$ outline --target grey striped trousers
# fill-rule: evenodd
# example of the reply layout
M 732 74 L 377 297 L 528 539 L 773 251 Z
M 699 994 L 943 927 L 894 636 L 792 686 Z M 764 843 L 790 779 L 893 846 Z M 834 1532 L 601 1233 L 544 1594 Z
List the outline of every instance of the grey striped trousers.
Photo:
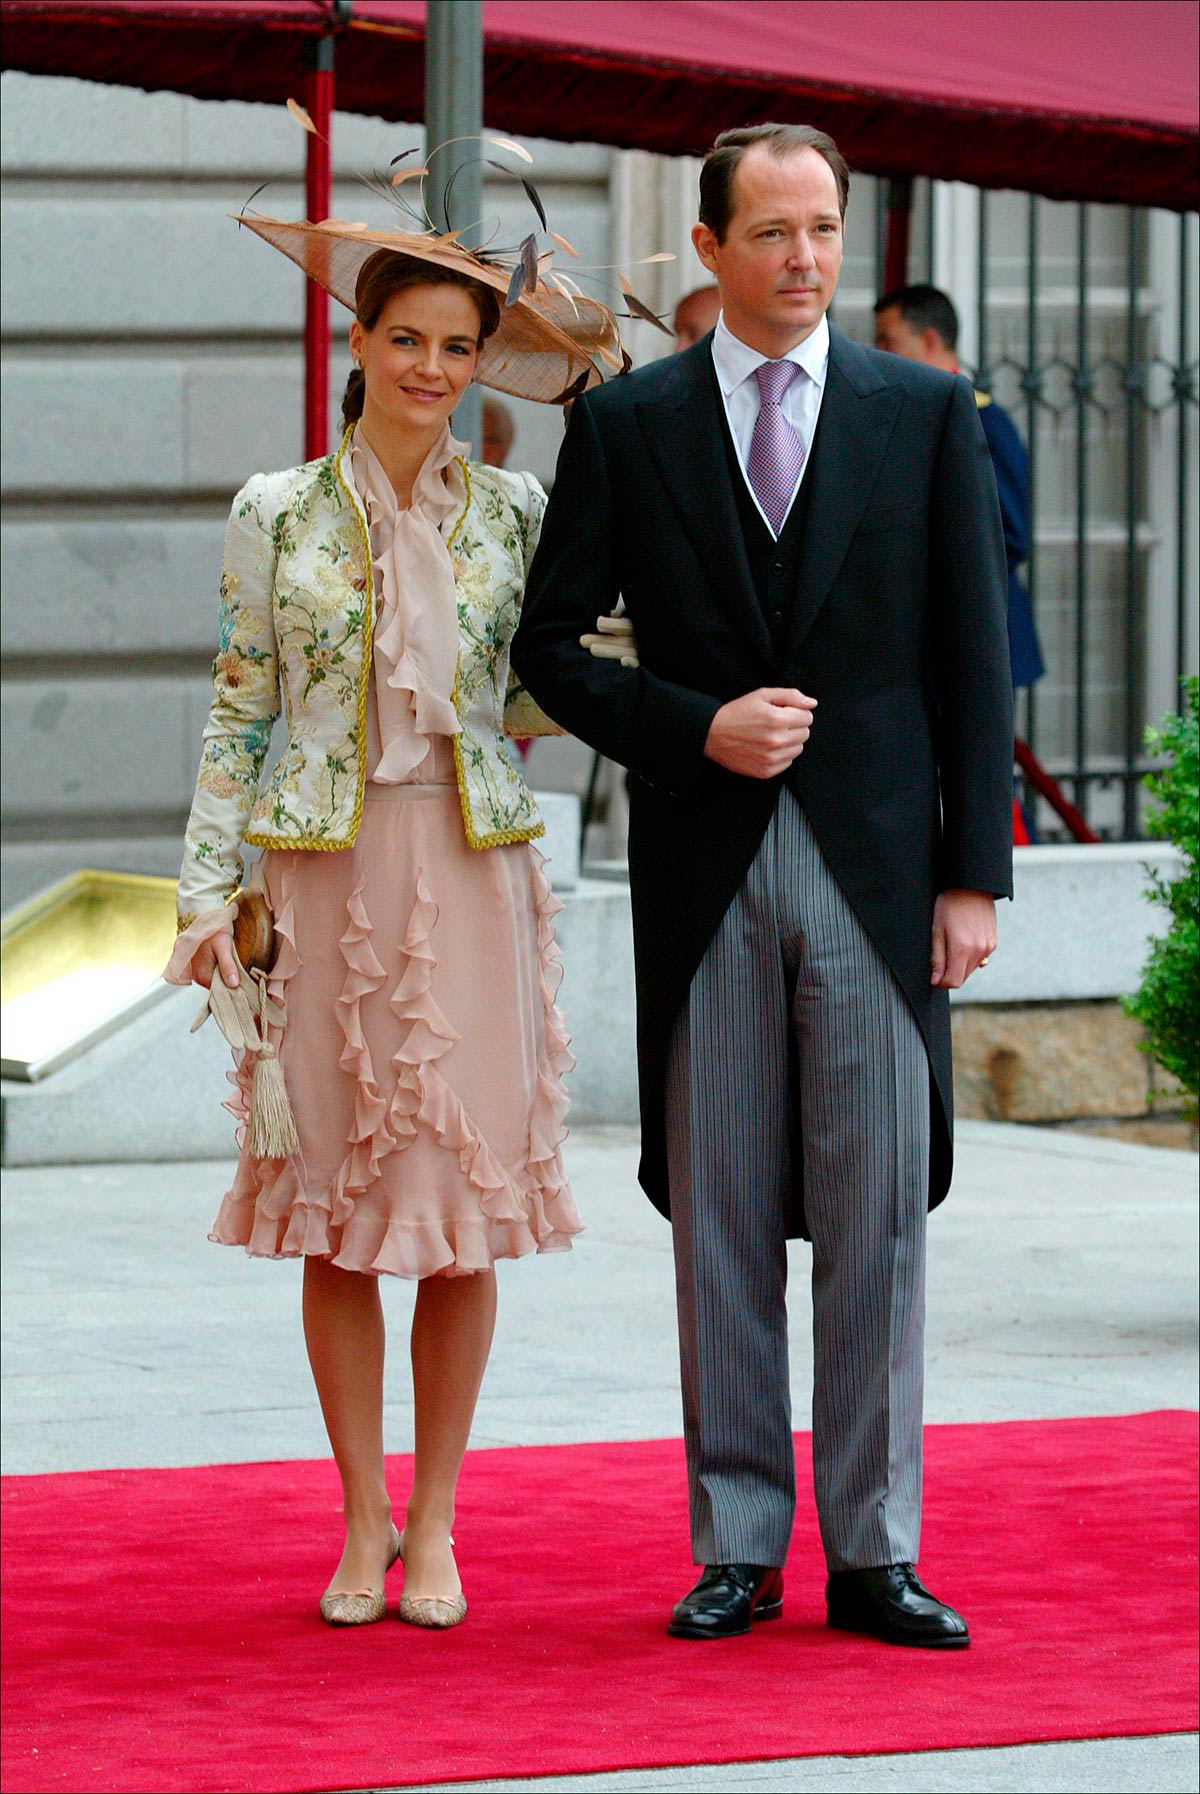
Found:
M 693 1551 L 697 1563 L 783 1564 L 788 1551 L 795 1501 L 786 1308 L 786 1227 L 792 1151 L 802 1151 L 805 1210 L 813 1245 L 814 1360 L 813 1445 L 816 1502 L 826 1558 L 831 1571 L 917 1560 L 920 1526 L 925 1238 L 929 1141 L 929 1068 L 922 1036 L 896 981 L 832 876 L 797 800 L 785 788 L 757 855 L 699 967 L 673 1033 L 667 1065 L 666 1115 Z

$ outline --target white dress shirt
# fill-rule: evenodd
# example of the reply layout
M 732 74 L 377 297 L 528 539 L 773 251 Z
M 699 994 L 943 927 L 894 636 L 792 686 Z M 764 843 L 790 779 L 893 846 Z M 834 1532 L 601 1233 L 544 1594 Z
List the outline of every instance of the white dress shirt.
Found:
M 769 529 L 770 525 L 748 478 L 747 465 L 751 442 L 760 407 L 760 395 L 755 373 L 758 367 L 772 359 L 745 344 L 727 328 L 722 311 L 716 325 L 712 346 L 713 360 L 734 445 L 747 488 Z M 829 328 L 824 315 L 814 331 L 784 356 L 802 370 L 785 393 L 781 405 L 782 414 L 796 431 L 805 449 L 805 458 L 781 525 L 781 531 L 808 466 L 826 379 L 829 350 Z

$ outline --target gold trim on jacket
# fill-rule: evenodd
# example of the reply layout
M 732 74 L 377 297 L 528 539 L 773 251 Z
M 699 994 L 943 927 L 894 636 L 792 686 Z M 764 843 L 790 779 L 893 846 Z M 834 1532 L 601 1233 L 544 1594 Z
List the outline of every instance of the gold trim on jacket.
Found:
M 350 430 L 335 453 L 284 473 L 255 476 L 235 499 L 228 528 L 221 586 L 221 648 L 213 667 L 215 693 L 209 715 L 180 879 L 179 907 L 195 914 L 214 906 L 242 881 L 241 845 L 332 852 L 352 845 L 360 826 L 366 779 L 366 725 L 376 606 L 368 521 L 361 500 L 343 468 Z M 557 732 L 509 673 L 508 650 L 546 501 L 536 479 L 460 460 L 465 501 L 446 540 L 454 564 L 459 630 L 458 661 L 452 699 L 460 729 L 452 738 L 466 840 L 476 850 L 533 839 L 545 832 L 530 794 L 503 746 L 503 731 L 521 735 Z M 282 696 L 287 718 L 288 746 L 263 789 L 258 784 Z

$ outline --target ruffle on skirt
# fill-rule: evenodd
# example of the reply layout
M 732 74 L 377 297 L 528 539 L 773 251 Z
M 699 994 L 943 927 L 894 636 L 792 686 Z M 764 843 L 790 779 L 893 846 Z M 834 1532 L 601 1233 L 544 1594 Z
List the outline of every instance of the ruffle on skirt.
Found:
M 422 872 L 399 953 L 400 975 L 388 999 L 399 1037 L 384 1095 L 363 1026 L 362 1003 L 385 984 L 388 975 L 373 946 L 373 926 L 364 901 L 365 873 L 360 875 L 346 905 L 347 925 L 338 945 L 346 971 L 336 1009 L 343 1043 L 338 1066 L 354 1083 L 353 1120 L 341 1165 L 332 1179 L 313 1187 L 302 1150 L 283 1161 L 256 1160 L 246 1146 L 252 1066 L 244 1053 L 228 1075 L 235 1091 L 225 1105 L 237 1118 L 240 1161 L 209 1238 L 219 1243 L 244 1245 L 251 1255 L 276 1258 L 316 1254 L 350 1270 L 415 1278 L 486 1271 L 497 1258 L 568 1249 L 581 1224 L 564 1175 L 561 1154 L 568 1100 L 563 1077 L 575 1065 L 556 998 L 563 972 L 552 921 L 560 909 L 536 849 L 519 847 L 492 851 L 528 853 L 537 944 L 541 1035 L 524 1152 L 515 1164 L 502 1162 L 439 1067 L 459 1038 L 433 996 L 438 961 L 431 941 L 439 910 Z M 290 985 L 302 970 L 293 901 L 280 903 L 274 922 L 281 946 L 269 983 L 270 994 L 287 1015 Z M 409 1180 L 403 1156 L 409 1152 L 422 1161 Z M 436 1144 L 438 1156 L 412 1153 L 419 1141 Z M 431 1169 L 440 1189 L 426 1188 Z M 478 1011 L 481 1025 L 488 1009 L 482 999 Z

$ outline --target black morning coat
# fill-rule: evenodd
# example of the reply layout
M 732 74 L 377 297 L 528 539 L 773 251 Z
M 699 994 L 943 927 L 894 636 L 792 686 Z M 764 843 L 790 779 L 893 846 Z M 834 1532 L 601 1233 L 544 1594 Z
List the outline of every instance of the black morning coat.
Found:
M 902 986 L 926 1041 L 931 1067 L 930 1207 L 946 1195 L 952 1162 L 952 1071 L 948 993 L 930 986 L 931 924 L 936 893 L 955 886 L 1011 896 L 1013 741 L 1004 548 L 993 471 L 969 381 L 855 344 L 834 330 L 787 621 L 773 634 L 755 586 L 737 509 L 709 335 L 694 346 L 576 399 L 511 653 L 517 674 L 551 718 L 631 771 L 629 849 L 637 992 L 643 1189 L 668 1214 L 662 1073 L 671 1029 L 706 947 L 750 867 L 784 782 L 736 776 L 703 756 L 707 732 L 720 705 L 762 686 L 796 687 L 818 701 L 810 740 L 785 777 L 802 805 L 832 873 Z M 577 641 L 622 596 L 637 637 L 639 668 L 593 657 Z M 794 1190 L 792 1233 L 804 1233 L 802 1190 Z

